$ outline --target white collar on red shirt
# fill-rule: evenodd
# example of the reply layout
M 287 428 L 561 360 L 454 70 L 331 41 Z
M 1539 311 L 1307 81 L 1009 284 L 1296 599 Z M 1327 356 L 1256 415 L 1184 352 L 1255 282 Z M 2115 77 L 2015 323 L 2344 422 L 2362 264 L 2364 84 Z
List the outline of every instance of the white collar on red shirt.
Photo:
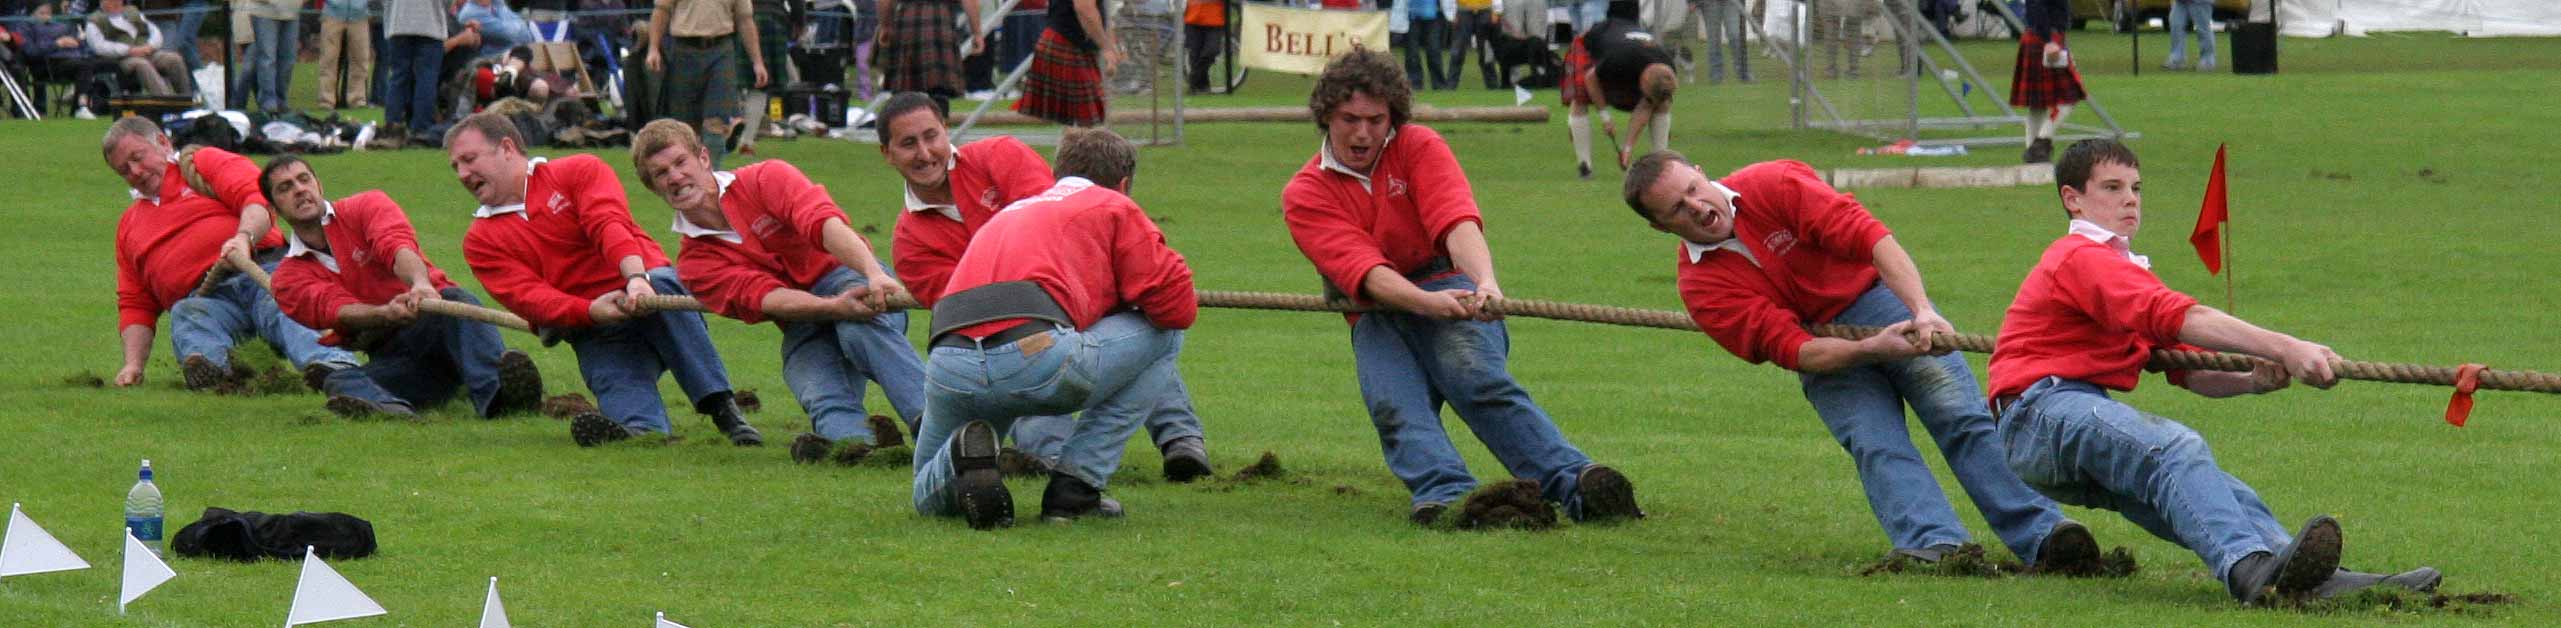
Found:
M 902 184 L 905 211 L 912 212 L 934 211 L 957 222 L 965 222 L 962 217 L 955 203 L 934 204 L 925 202 L 915 194 L 912 184 Z M 957 153 L 947 163 L 946 185 L 948 186 L 948 172 L 957 168 Z
M 2081 236 L 2107 246 L 2124 255 L 2136 265 L 2148 270 L 2150 266 L 2148 257 L 2132 253 L 2130 249 L 2130 238 L 2119 235 L 2096 224 L 2082 219 L 2072 219 L 2067 230 L 2067 234 Z
M 288 247 L 285 254 L 286 259 L 309 254 L 332 272 L 339 272 L 339 268 L 332 255 L 328 252 L 308 247 L 298 232 L 295 236 L 287 238 Z M 320 219 L 320 224 L 326 227 L 334 218 L 334 203 L 324 201 L 324 211 Z
M 1321 167 L 1353 177 L 1363 186 L 1364 190 L 1369 190 L 1371 180 L 1369 174 L 1355 171 L 1345 166 L 1334 157 L 1330 147 L 1330 139 L 1320 143 L 1320 159 Z M 1382 159 L 1387 146 L 1393 143 L 1396 136 L 1395 132 L 1391 130 L 1379 148 Z M 1378 163 L 1372 163 L 1373 170 L 1377 167 Z
M 1757 266 L 1759 265 L 1757 259 L 1748 248 L 1738 237 L 1730 237 L 1712 245 L 1683 240 L 1684 249 L 1691 264 L 1699 263 L 1707 253 L 1718 250 L 1729 250 L 1740 254 Z M 1732 202 L 1741 195 L 1720 183 L 1710 179 L 1711 186 L 1726 197 L 1729 205 L 1739 214 L 1739 207 Z
M 683 237 L 716 237 L 734 244 L 743 244 L 743 238 L 733 229 L 714 229 L 702 227 L 686 218 L 681 210 L 675 212 L 671 229 Z M 718 187 L 717 195 L 724 197 L 735 179 L 735 175 L 730 172 L 714 172 Z
M 481 205 L 474 213 L 475 218 L 485 218 L 512 213 L 518 214 L 521 219 L 530 220 L 530 216 L 525 211 L 526 207 L 525 202 L 521 202 L 500 206 Z M 528 160 L 526 184 L 529 192 L 530 178 L 535 171 L 535 167 L 547 161 L 547 158 L 535 157 Z
M 157 195 L 146 195 L 140 191 L 129 188 L 129 193 L 133 200 L 147 200 L 155 205 L 161 204 L 161 198 Z M 179 158 L 181 154 L 172 152 L 168 157 L 170 163 L 174 164 Z M 121 14 L 116 17 L 121 18 Z

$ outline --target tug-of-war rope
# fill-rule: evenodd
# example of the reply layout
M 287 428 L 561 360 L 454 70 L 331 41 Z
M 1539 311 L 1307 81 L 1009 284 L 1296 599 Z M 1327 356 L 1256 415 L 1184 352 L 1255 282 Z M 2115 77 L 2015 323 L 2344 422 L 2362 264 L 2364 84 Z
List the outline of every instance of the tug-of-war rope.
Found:
M 2471 393 L 2480 389 L 2561 394 L 2561 375 L 2521 370 L 2489 369 L 2479 364 L 2440 366 L 2340 359 L 2329 365 L 2340 379 L 2455 387 L 2446 417 L 2449 424 L 2464 425 L 2472 405 Z M 1493 308 L 1503 316 L 1569 321 L 1696 332 L 1701 330 L 1685 312 L 1523 299 L 1505 299 Z M 1348 301 L 1307 294 L 1203 290 L 1197 292 L 1200 307 L 1228 309 L 1346 313 L 1364 312 L 1372 309 Z M 2155 349 L 2146 367 L 2150 369 L 2249 372 L 2268 361 L 2237 353 Z M 442 300 L 426 300 L 417 305 L 422 312 L 482 322 L 519 331 L 535 332 L 525 319 L 503 310 Z M 639 310 L 707 312 L 704 305 L 691 296 L 654 295 L 631 298 Z M 1994 347 L 1994 338 L 1977 334 L 1935 333 L 1930 345 L 1989 355 Z M 1806 328 L 1812 335 L 1851 340 L 1863 339 L 1881 332 L 1879 327 L 1817 323 Z M 231 258 L 208 274 L 202 287 L 209 288 L 228 272 L 245 272 L 264 287 L 270 282 L 266 272 L 246 260 Z M 916 308 L 914 300 L 902 296 L 888 304 L 895 309 Z

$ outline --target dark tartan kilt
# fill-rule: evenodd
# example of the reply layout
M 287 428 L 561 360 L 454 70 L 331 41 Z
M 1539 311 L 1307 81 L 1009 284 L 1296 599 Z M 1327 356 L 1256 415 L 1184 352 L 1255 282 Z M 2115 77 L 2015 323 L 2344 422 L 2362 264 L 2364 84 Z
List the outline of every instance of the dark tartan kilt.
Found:
M 2021 38 L 2014 70 L 2012 92 L 2009 101 L 2010 105 L 2033 108 L 2048 108 L 2080 102 L 2087 97 L 2077 71 L 2077 62 L 2060 69 L 2050 69 L 2043 66 L 2043 48 L 2045 41 L 2035 33 L 2027 33 Z M 2058 35 L 2056 42 L 2061 42 L 2065 39 Z
M 1565 73 L 1558 83 L 1564 105 L 1570 106 L 1578 104 L 1591 105 L 1598 102 L 1592 94 L 1587 93 L 1583 77 L 1595 69 L 1596 63 L 1590 56 L 1584 45 L 1582 37 L 1578 35 L 1572 41 L 1564 58 Z
M 1013 110 L 1027 115 L 1072 126 L 1092 126 L 1104 121 L 1106 107 L 1097 55 L 1078 47 L 1053 30 L 1045 30 L 1036 45 L 1032 64 L 1022 83 L 1023 96 L 1014 103 Z
M 893 92 L 912 91 L 940 94 L 947 97 L 961 95 L 964 85 L 961 76 L 962 58 L 959 52 L 961 41 L 956 19 L 957 3 L 933 0 L 915 0 L 894 3 L 894 17 L 886 23 L 886 48 L 879 52 L 878 64 L 883 74 L 885 88 Z

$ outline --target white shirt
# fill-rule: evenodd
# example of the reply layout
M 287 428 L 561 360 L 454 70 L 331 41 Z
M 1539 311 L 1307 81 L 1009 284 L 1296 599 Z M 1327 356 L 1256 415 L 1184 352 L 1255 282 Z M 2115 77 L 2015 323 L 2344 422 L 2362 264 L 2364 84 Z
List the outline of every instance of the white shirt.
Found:
M 299 233 L 287 239 L 288 247 L 285 253 L 286 259 L 304 255 L 311 255 L 331 272 L 341 272 L 331 253 L 308 247 Z M 319 220 L 322 227 L 330 224 L 334 218 L 334 204 L 324 200 L 324 211 Z
M 1371 178 L 1367 173 L 1359 172 L 1352 169 L 1337 161 L 1330 147 L 1330 139 L 1320 143 L 1320 167 L 1353 177 L 1360 182 L 1365 191 L 1371 191 Z M 1387 146 L 1392 143 L 1396 136 L 1395 132 L 1391 131 L 1377 149 L 1382 159 Z M 1374 162 L 1371 167 L 1375 168 L 1378 164 Z
M 486 218 L 513 213 L 526 220 L 530 220 L 530 216 L 525 214 L 526 204 L 520 200 L 516 203 L 498 206 L 481 205 L 474 213 L 475 218 Z M 526 184 L 529 192 L 530 178 L 538 165 L 547 162 L 546 158 L 536 157 L 528 160 Z
M 2081 219 L 2072 219 L 2067 230 L 2068 234 L 2081 236 L 2110 247 L 2125 256 L 2136 265 L 2148 270 L 2150 266 L 2147 256 L 2133 254 L 2130 250 L 2130 238 L 2124 237 L 2094 223 Z
M 1707 253 L 1718 250 L 1729 250 L 1740 254 L 1755 265 L 1759 266 L 1757 259 L 1745 244 L 1737 237 L 1730 237 L 1712 245 L 1683 240 L 1684 249 L 1691 263 L 1699 263 Z M 1710 179 L 1709 184 L 1718 192 L 1725 196 L 1729 205 L 1739 214 L 1739 206 L 1734 205 L 1734 200 L 1740 197 L 1738 193 L 1716 181 Z
M 743 238 L 733 229 L 713 229 L 700 226 L 689 220 L 681 210 L 674 212 L 671 230 L 684 237 L 715 237 L 733 244 L 743 244 Z M 732 172 L 715 172 L 714 176 L 718 187 L 717 198 L 724 197 L 735 178 Z
M 945 203 L 941 204 L 927 203 L 916 195 L 912 184 L 904 184 L 902 188 L 904 195 L 904 210 L 910 212 L 934 211 L 956 222 L 965 222 L 958 209 L 956 203 Z M 947 172 L 957 168 L 956 156 L 947 161 Z M 946 186 L 949 185 L 947 173 Z

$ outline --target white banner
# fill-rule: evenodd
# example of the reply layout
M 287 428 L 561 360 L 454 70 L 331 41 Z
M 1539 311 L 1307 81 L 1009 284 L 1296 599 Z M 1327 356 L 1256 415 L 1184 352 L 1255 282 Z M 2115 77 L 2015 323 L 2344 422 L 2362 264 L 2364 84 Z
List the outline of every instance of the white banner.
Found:
M 1315 10 L 1279 7 L 1257 2 L 1246 2 L 1243 8 L 1239 47 L 1242 60 L 1249 67 L 1309 75 L 1318 74 L 1329 60 L 1360 47 L 1388 51 L 1389 15 L 1382 11 Z

